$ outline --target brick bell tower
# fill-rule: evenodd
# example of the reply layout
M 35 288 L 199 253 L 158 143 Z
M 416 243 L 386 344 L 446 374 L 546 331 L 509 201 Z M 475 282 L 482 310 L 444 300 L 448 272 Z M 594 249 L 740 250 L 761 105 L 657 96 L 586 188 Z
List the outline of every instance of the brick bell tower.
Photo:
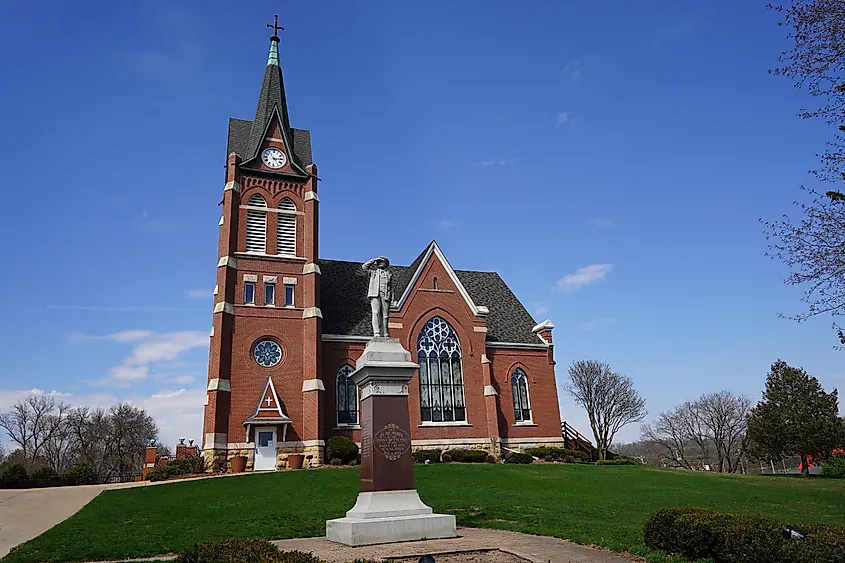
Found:
M 319 290 L 317 170 L 311 159 L 310 132 L 290 127 L 282 70 L 279 61 L 278 19 L 274 23 L 263 81 L 253 121 L 230 119 L 229 124 L 225 183 L 219 227 L 219 245 L 203 434 L 203 455 L 221 464 L 235 456 L 247 456 L 247 469 L 271 470 L 284 465 L 288 454 L 301 453 L 314 456 L 313 463 L 322 462 L 321 405 L 324 386 L 320 376 L 321 315 Z

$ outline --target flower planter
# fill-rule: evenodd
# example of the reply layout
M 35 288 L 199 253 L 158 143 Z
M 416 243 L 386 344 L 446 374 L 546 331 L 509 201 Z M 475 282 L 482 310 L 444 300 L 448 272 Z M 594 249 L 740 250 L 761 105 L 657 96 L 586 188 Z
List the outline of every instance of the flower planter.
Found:
M 288 458 L 288 464 L 291 469 L 300 469 L 302 468 L 305 456 L 302 454 L 289 454 L 287 460 Z
M 230 461 L 232 473 L 243 473 L 245 470 L 247 461 L 247 457 L 243 456 L 234 456 Z

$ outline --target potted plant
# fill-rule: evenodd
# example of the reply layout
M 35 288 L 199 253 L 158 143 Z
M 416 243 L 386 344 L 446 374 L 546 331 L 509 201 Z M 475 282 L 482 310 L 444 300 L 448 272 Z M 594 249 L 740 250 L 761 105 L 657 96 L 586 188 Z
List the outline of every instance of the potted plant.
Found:
M 236 456 L 232 458 L 231 457 L 230 461 L 232 473 L 241 473 L 245 471 L 247 460 L 247 456 Z
M 300 469 L 302 468 L 305 457 L 303 454 L 288 454 L 288 464 L 291 469 Z

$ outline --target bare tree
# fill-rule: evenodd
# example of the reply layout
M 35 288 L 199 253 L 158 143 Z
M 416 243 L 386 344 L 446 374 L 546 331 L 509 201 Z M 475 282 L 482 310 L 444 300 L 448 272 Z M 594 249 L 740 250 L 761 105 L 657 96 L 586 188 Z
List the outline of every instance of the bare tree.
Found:
M 653 423 L 641 426 L 642 439 L 658 445 L 663 450 L 664 456 L 661 460 L 670 467 L 681 467 L 687 469 L 694 469 L 696 464 L 690 460 L 690 448 L 689 425 L 684 419 L 686 415 L 680 405 L 671 411 L 661 413 Z
M 720 472 L 734 472 L 739 469 L 739 463 L 745 449 L 746 421 L 751 403 L 747 397 L 736 396 L 726 390 L 718 393 L 705 394 L 695 401 L 688 401 L 669 411 L 661 413 L 656 421 L 642 427 L 642 437 L 661 446 L 669 458 L 669 466 L 697 469 L 709 466 Z
M 0 427 L 6 431 L 9 437 L 19 448 L 26 464 L 32 466 L 36 459 L 45 454 L 43 450 L 45 445 L 61 427 L 69 405 L 62 402 L 56 401 L 54 397 L 41 395 L 29 395 L 24 399 L 12 405 L 9 412 L 0 414 Z
M 799 116 L 806 119 L 819 118 L 838 129 L 828 144 L 828 151 L 819 155 L 822 167 L 811 172 L 822 182 L 841 182 L 845 177 L 845 91 L 845 6 L 841 0 L 789 0 L 780 5 L 769 5 L 770 9 L 776 10 L 783 19 L 777 24 L 787 29 L 791 47 L 780 54 L 778 67 L 769 72 L 791 78 L 797 88 L 806 88 L 817 107 L 800 110 Z M 766 237 L 770 242 L 768 255 L 779 259 L 793 271 L 785 280 L 790 285 L 805 285 L 803 300 L 808 306 L 806 312 L 786 317 L 800 322 L 816 315 L 830 314 L 837 317 L 845 311 L 845 231 L 845 197 L 840 190 L 820 191 L 801 187 L 811 195 L 810 202 L 796 202 L 798 219 L 794 220 L 786 215 L 775 221 L 762 220 Z M 834 323 L 841 345 L 845 347 L 845 333 Z
M 158 428 L 155 422 L 146 411 L 127 403 L 121 403 L 110 408 L 108 412 L 109 421 L 112 468 L 113 473 L 123 478 L 130 477 L 140 470 L 143 464 L 146 447 L 155 439 L 158 433 Z
M 751 399 L 743 396 L 737 396 L 728 391 L 723 391 L 704 395 L 697 401 L 699 413 L 703 420 L 703 424 L 715 449 L 716 455 L 716 465 L 718 472 L 734 473 L 739 467 L 739 461 L 744 452 L 746 437 L 746 423 L 751 407 Z
M 613 372 L 607 363 L 593 360 L 578 360 L 569 367 L 569 382 L 564 386 L 564 390 L 574 397 L 575 401 L 586 410 L 596 442 L 599 459 L 606 459 L 607 451 L 618 430 L 628 424 L 641 421 L 647 414 L 645 401 L 634 388 L 630 378 Z

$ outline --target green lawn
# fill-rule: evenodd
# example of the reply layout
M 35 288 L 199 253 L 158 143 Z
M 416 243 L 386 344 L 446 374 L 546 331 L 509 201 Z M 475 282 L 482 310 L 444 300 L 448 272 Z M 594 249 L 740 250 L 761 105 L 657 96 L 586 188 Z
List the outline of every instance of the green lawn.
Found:
M 455 513 L 459 525 L 513 530 L 570 539 L 576 542 L 644 553 L 640 533 L 645 514 L 660 508 L 681 505 L 705 506 L 719 511 L 764 513 L 789 522 L 800 521 L 845 524 L 845 480 L 759 476 L 732 476 L 623 466 L 441 464 L 415 467 L 418 489 L 423 500 L 437 511 Z M 321 470 L 274 473 L 178 483 L 105 492 L 71 518 L 24 545 L 5 558 L 3 562 L 46 561 L 75 561 L 147 556 L 178 550 L 196 541 L 237 536 L 275 539 L 324 535 L 326 519 L 342 516 L 355 503 L 359 474 L 358 468 L 335 468 Z

